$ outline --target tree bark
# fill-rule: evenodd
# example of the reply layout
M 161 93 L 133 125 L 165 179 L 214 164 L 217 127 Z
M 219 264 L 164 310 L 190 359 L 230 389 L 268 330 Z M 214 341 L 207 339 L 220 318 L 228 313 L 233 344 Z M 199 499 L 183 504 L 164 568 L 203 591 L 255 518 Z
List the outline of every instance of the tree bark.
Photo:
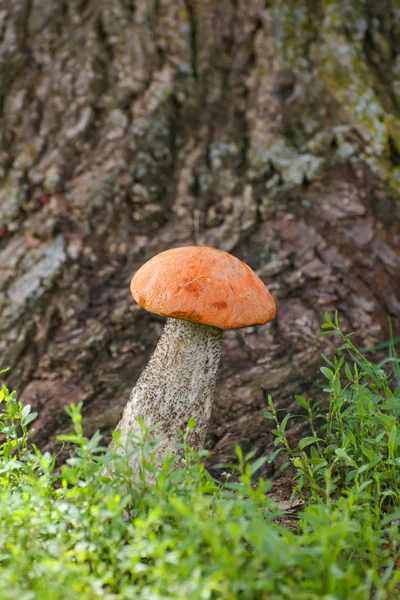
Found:
M 273 446 L 270 426 L 261 413 L 269 393 L 280 407 L 291 405 L 294 393 L 320 396 L 318 373 L 321 345 L 314 340 L 325 311 L 338 309 L 344 329 L 358 331 L 357 341 L 365 347 L 388 338 L 387 315 L 392 319 L 395 331 L 400 329 L 400 12 L 397 0 L 350 2 L 343 0 L 139 0 L 13 0 L 0 0 L 0 340 L 1 366 L 11 368 L 7 383 L 40 412 L 35 440 L 43 447 L 56 448 L 55 436 L 70 426 L 63 408 L 72 401 L 82 401 L 87 434 L 100 428 L 107 440 L 162 331 L 163 320 L 138 308 L 129 295 L 129 280 L 137 268 L 151 256 L 173 246 L 202 243 L 224 249 L 245 260 L 261 276 L 275 297 L 279 313 L 270 326 L 227 332 L 207 445 L 211 452 L 210 465 L 233 460 L 235 443 L 263 455 Z M 325 341 L 324 350 L 330 353 L 333 344 Z M 297 425 L 289 433 L 298 436 Z

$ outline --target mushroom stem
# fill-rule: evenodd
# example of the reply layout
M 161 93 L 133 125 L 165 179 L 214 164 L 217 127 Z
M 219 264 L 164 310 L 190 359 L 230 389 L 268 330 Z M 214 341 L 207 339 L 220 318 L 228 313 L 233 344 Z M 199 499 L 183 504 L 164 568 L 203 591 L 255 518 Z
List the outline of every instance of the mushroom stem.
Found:
M 139 432 L 138 417 L 142 417 L 147 427 L 160 423 L 155 433 L 156 439 L 160 441 L 155 450 L 157 462 L 161 462 L 167 450 L 176 455 L 181 452 L 175 446 L 181 441 L 176 434 L 176 429 L 185 430 L 188 420 L 193 417 L 196 421 L 196 427 L 190 431 L 188 442 L 195 449 L 203 448 L 210 418 L 213 394 L 221 355 L 223 330 L 213 326 L 174 319 L 168 319 L 164 331 L 150 360 L 134 388 L 117 427 L 121 434 L 121 445 L 126 447 L 128 435 Z M 136 470 L 140 464 L 140 453 L 135 453 L 130 460 L 131 469 Z

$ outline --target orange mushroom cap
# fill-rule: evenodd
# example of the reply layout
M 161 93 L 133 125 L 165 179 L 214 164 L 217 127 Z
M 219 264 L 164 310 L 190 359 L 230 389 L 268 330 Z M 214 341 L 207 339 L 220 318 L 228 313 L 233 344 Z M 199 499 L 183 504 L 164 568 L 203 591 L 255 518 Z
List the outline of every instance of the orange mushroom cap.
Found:
M 188 246 L 168 250 L 157 255 L 144 264 L 133 277 L 131 284 L 131 293 L 138 304 L 147 311 L 167 317 L 210 325 L 224 329 L 239 328 L 255 325 L 262 325 L 274 318 L 276 313 L 275 302 L 265 285 L 248 265 L 226 252 L 210 247 Z

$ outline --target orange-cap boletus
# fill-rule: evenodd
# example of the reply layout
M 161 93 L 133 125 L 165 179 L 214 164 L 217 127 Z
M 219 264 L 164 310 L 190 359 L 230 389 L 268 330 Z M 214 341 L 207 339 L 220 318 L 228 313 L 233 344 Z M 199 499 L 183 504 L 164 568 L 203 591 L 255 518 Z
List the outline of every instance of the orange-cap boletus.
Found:
M 152 357 L 139 379 L 125 408 L 117 429 L 121 430 L 121 441 L 125 442 L 129 434 L 138 430 L 138 417 L 141 416 L 148 427 L 160 423 L 156 433 L 159 443 L 156 454 L 161 460 L 167 449 L 176 454 L 177 428 L 184 430 L 190 418 L 196 419 L 196 427 L 190 432 L 189 444 L 198 450 L 203 447 L 210 417 L 213 393 L 221 354 L 223 329 L 240 328 L 256 325 L 262 325 L 274 318 L 276 310 L 274 300 L 264 284 L 248 265 L 224 251 L 208 247 L 188 246 L 162 252 L 144 264 L 137 272 L 131 281 L 131 292 L 137 303 L 146 310 L 168 318 L 165 328 Z M 132 468 L 138 467 L 138 458 L 134 454 L 130 460 Z

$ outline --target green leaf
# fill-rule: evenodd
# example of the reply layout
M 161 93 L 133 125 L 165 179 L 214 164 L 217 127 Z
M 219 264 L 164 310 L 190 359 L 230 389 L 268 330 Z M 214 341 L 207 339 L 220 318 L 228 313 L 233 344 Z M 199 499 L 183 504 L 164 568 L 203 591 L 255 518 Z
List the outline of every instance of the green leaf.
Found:
M 330 366 L 333 368 L 335 368 L 335 366 L 333 362 L 323 353 L 321 353 L 321 356 L 324 361 L 325 362 Z
M 346 473 L 345 484 L 348 485 L 352 480 L 353 482 L 354 478 L 358 475 L 358 471 L 357 469 L 353 469 L 350 471 L 348 471 L 347 475 Z
M 347 362 L 345 365 L 345 370 L 346 376 L 349 381 L 354 382 L 354 378 L 350 368 Z
M 79 440 L 79 438 L 75 435 L 59 435 L 58 434 L 57 439 L 61 441 L 65 441 L 78 442 Z
M 121 435 L 121 430 L 117 430 L 119 429 L 112 431 L 112 438 L 114 441 L 117 447 L 120 445 Z
M 394 512 L 391 513 L 384 516 L 381 521 L 382 525 L 386 525 L 392 522 L 392 521 L 396 521 L 400 520 L 400 508 L 396 508 Z M 396 524 L 396 529 L 398 526 L 398 524 Z
M 345 460 L 347 464 L 348 464 L 356 468 L 357 468 L 357 464 L 356 463 L 348 454 L 343 448 L 339 448 L 335 450 L 335 454 L 339 457 Z
M 352 348 L 348 342 L 343 343 L 343 344 L 336 348 L 336 352 L 340 352 L 344 350 Z
M 27 426 L 28 425 L 38 417 L 38 413 L 36 412 L 32 412 L 34 413 L 29 413 L 26 417 L 21 420 L 22 424 L 25 426 Z
M 337 378 L 333 380 L 332 384 L 332 388 L 336 396 L 339 396 L 341 392 L 341 384 L 340 379 Z
M 30 412 L 31 407 L 28 403 L 27 406 L 26 404 L 22 410 L 21 415 L 22 419 L 23 418 L 27 416 Z
M 328 380 L 332 381 L 334 377 L 334 375 L 333 371 L 326 367 L 320 367 L 320 370 Z
M 251 462 L 250 468 L 251 466 L 251 474 L 253 474 L 267 461 L 268 457 L 266 456 L 261 456 L 252 463 Z
M 264 409 L 263 414 L 267 419 L 274 420 L 274 416 L 270 411 L 266 410 L 265 411 Z
M 298 445 L 299 449 L 303 449 L 306 447 L 319 441 L 323 441 L 321 439 L 314 436 L 311 436 L 301 439 Z
M 334 319 L 336 327 L 339 328 L 338 312 L 339 311 L 335 310 Z
M 308 410 L 309 408 L 309 401 L 302 396 L 300 395 L 295 395 L 295 400 L 304 408 Z
M 284 433 L 288 422 L 291 417 L 291 414 L 289 413 L 287 413 L 281 423 L 280 426 L 281 433 Z
M 390 455 L 393 456 L 395 452 L 396 445 L 397 427 L 398 426 L 394 425 L 393 426 L 390 431 L 388 439 L 388 450 Z
M 384 410 L 393 410 L 400 409 L 400 398 L 395 396 L 392 396 L 394 397 L 388 399 L 381 404 L 381 409 Z
M 280 453 L 284 450 L 283 449 L 282 447 L 276 450 L 269 455 L 268 454 L 267 461 L 268 463 L 272 463 L 279 454 Z
M 243 453 L 242 448 L 238 445 L 236 445 L 235 448 L 235 453 L 237 457 L 240 462 L 243 462 Z

